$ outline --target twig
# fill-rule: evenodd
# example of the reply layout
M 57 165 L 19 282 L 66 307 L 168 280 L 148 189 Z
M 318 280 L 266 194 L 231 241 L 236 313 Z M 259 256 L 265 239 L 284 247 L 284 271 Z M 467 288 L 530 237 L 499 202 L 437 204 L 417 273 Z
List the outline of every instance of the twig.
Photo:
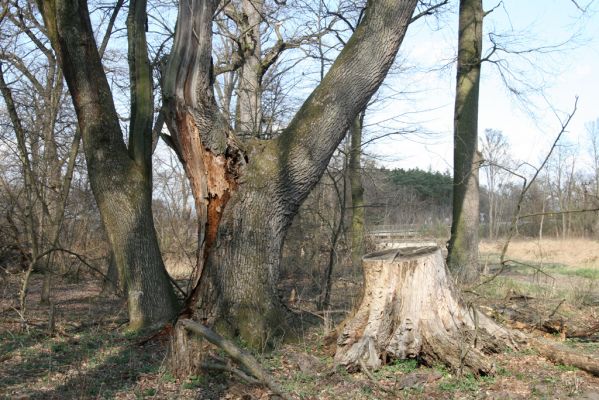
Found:
M 572 112 L 567 117 L 565 121 L 560 120 L 561 128 L 548 152 L 540 166 L 536 170 L 529 182 L 525 177 L 507 169 L 506 170 L 523 179 L 522 191 L 519 196 L 516 204 L 516 208 L 512 217 L 509 231 L 500 256 L 500 262 L 501 268 L 489 278 L 471 288 L 471 289 L 475 289 L 492 281 L 503 272 L 506 266 L 506 262 L 505 257 L 510 243 L 515 233 L 518 222 L 521 217 L 520 213 L 523 201 L 526 194 L 540 173 L 547 163 L 562 136 L 566 130 L 577 110 L 578 97 L 576 95 Z
M 548 319 L 552 318 L 556 313 L 557 311 L 560 307 L 565 301 L 565 299 L 562 299 L 559 303 L 549 315 L 547 318 Z
M 521 262 L 514 260 L 509 259 L 504 261 L 504 263 L 511 263 L 522 266 L 531 268 L 551 279 L 553 281 L 555 281 L 555 278 L 551 275 L 544 271 L 539 267 L 534 265 Z
M 167 275 L 171 283 L 183 296 L 183 298 L 187 298 L 187 294 L 178 284 L 174 279 L 174 278 L 170 276 L 171 275 L 167 273 Z

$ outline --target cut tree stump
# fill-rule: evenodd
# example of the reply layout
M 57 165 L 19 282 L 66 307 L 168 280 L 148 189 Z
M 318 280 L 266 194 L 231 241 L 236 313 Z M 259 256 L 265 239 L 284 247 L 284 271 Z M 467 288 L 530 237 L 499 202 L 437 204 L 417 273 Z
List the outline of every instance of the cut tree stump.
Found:
M 375 369 L 392 360 L 415 358 L 427 365 L 442 363 L 459 372 L 471 372 L 475 374 L 488 374 L 493 372 L 493 364 L 487 356 L 506 348 L 515 348 L 524 341 L 522 335 L 503 328 L 474 307 L 466 305 L 460 298 L 451 280 L 438 245 L 392 249 L 369 254 L 363 257 L 364 281 L 364 294 L 361 304 L 353 316 L 346 320 L 338 337 L 335 358 L 336 365 L 344 365 L 348 370 Z

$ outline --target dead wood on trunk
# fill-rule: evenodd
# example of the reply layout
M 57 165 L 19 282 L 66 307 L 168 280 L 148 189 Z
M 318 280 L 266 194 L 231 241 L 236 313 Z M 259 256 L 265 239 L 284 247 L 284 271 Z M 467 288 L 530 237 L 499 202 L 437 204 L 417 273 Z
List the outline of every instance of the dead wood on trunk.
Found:
M 449 277 L 440 249 L 435 246 L 392 249 L 369 254 L 363 258 L 365 282 L 364 298 L 354 316 L 347 320 L 337 341 L 336 363 L 352 370 L 360 369 L 361 364 L 374 370 L 392 359 L 416 358 L 428 365 L 442 363 L 459 372 L 471 372 L 475 374 L 488 374 L 493 372 L 493 364 L 486 356 L 506 348 L 516 348 L 523 338 L 521 334 L 508 331 L 477 310 L 461 301 Z

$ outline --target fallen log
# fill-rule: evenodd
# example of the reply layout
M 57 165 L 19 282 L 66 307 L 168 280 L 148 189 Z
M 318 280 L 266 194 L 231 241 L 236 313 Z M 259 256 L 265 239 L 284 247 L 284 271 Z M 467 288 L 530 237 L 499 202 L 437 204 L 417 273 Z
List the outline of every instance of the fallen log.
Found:
M 595 376 L 599 376 L 599 360 L 590 356 L 578 353 L 566 348 L 562 345 L 546 340 L 534 338 L 529 338 L 529 344 L 538 351 L 540 355 L 557 364 L 572 366 L 585 371 Z

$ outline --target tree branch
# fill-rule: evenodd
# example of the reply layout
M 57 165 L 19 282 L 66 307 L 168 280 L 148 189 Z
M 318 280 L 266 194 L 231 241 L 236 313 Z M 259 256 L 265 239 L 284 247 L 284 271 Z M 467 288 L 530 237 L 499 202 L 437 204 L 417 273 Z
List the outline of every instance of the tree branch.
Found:
M 572 111 L 568 115 L 564 122 L 558 116 L 561 126 L 561 128 L 547 154 L 540 166 L 536 170 L 529 182 L 524 176 L 516 174 L 512 171 L 506 170 L 523 179 L 522 189 L 516 204 L 516 208 L 512 217 L 508 234 L 500 255 L 500 263 L 501 267 L 493 276 L 474 286 L 472 289 L 485 285 L 493 280 L 503 272 L 507 263 L 505 259 L 508 248 L 512 238 L 513 238 L 519 219 L 521 218 L 520 213 L 523 201 L 526 194 L 538 176 L 540 172 L 545 166 L 562 136 L 565 132 L 572 118 L 577 110 L 578 97 L 576 97 Z
M 104 54 L 110 38 L 112 34 L 114 25 L 119 12 L 123 5 L 124 0 L 117 0 L 110 18 L 101 44 L 98 51 L 101 59 Z
M 597 212 L 599 211 L 599 207 L 595 207 L 597 208 L 585 209 L 568 210 L 562 211 L 548 212 L 544 212 L 534 213 L 522 215 L 521 214 L 520 219 L 524 218 L 528 218 L 538 216 L 556 215 L 567 214 L 581 213 L 590 212 Z
M 425 16 L 426 16 L 434 14 L 435 10 L 449 3 L 449 0 L 444 0 L 442 2 L 429 7 L 411 18 L 410 23 L 412 23 L 421 18 Z
M 291 398 L 282 388 L 262 367 L 255 358 L 238 347 L 231 341 L 222 337 L 212 330 L 203 325 L 188 319 L 182 319 L 179 322 L 184 328 L 201 336 L 214 345 L 225 351 L 229 356 L 242 365 L 258 379 L 276 394 L 287 400 L 291 400 Z
M 129 127 L 129 153 L 131 158 L 143 169 L 145 174 L 150 174 L 151 168 L 153 104 L 152 75 L 148 54 L 148 49 L 146 39 L 146 0 L 131 0 L 127 22 L 128 46 L 128 57 L 131 87 L 131 119 Z
M 304 103 L 288 126 L 278 138 L 280 166 L 281 173 L 278 179 L 279 191 L 286 193 L 284 201 L 290 201 L 294 208 L 302 201 L 323 173 L 331 156 L 343 138 L 354 118 L 367 104 L 382 82 L 394 60 L 409 24 L 417 2 L 413 0 L 404 1 L 386 0 L 384 1 L 369 1 L 364 18 L 321 82 Z

